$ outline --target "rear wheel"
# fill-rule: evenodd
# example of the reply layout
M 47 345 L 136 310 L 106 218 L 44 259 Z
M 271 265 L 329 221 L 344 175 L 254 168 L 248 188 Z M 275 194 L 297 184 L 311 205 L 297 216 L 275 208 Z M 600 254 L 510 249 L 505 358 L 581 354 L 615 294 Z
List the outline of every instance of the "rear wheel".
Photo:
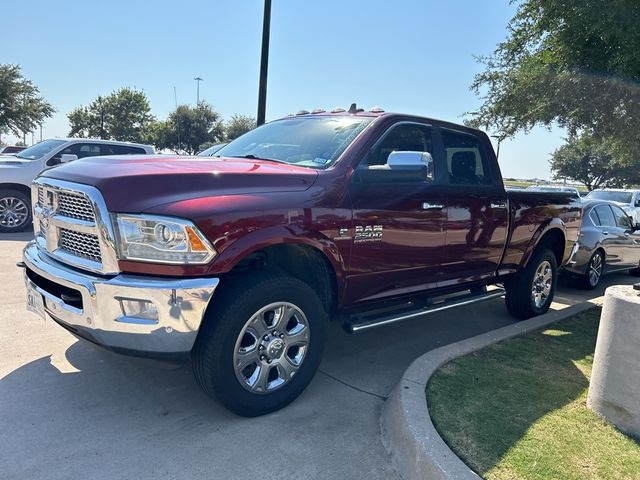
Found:
M 212 307 L 207 313 L 192 354 L 193 369 L 197 381 L 206 393 L 220 400 L 228 409 L 242 416 L 257 416 L 280 409 L 298 397 L 310 382 L 318 368 L 324 343 L 324 330 L 327 317 L 320 300 L 313 289 L 298 279 L 280 275 L 261 275 L 230 283 L 214 296 Z
M 590 290 L 595 289 L 599 284 L 604 272 L 604 254 L 599 250 L 594 253 L 589 261 L 586 272 L 583 275 L 580 280 L 580 286 L 585 289 Z
M 527 319 L 547 312 L 552 302 L 557 282 L 557 259 L 550 249 L 539 249 L 533 256 L 526 267 L 517 275 L 505 283 L 506 293 L 506 305 L 509 312 L 514 316 L 520 319 Z
M 13 190 L 9 189 L 0 191 L 0 232 L 19 232 L 25 230 L 31 223 L 31 206 L 29 197 L 23 193 L 17 190 Z

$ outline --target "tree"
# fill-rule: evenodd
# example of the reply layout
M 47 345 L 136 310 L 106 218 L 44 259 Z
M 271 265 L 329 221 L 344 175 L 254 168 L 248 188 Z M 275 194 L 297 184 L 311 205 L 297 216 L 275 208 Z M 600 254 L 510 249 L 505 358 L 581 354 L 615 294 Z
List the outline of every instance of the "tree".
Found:
M 22 76 L 19 65 L 0 65 L 0 132 L 10 131 L 16 135 L 25 134 L 32 131 L 46 119 L 52 116 L 55 111 L 53 107 L 40 96 L 38 88 L 33 83 Z
M 619 160 L 620 156 L 614 143 L 603 141 L 585 133 L 578 136 L 573 136 L 568 139 L 566 144 L 557 149 L 552 155 L 550 165 L 556 179 L 569 178 L 581 182 L 590 190 L 602 187 L 623 187 L 640 182 L 640 171 Z
M 498 45 L 493 55 L 479 59 L 486 69 L 476 76 L 471 87 L 484 101 L 479 109 L 471 114 L 470 124 L 488 128 L 509 138 L 519 131 L 527 131 L 536 125 L 550 126 L 555 123 L 568 129 L 572 136 L 584 130 L 595 138 L 614 142 L 628 163 L 640 160 L 640 144 L 637 140 L 637 133 L 640 129 L 640 28 L 640 2 L 629 0 L 522 0 L 508 27 L 508 38 Z
M 224 130 L 220 115 L 207 103 L 202 101 L 196 106 L 180 105 L 171 113 L 166 121 L 156 123 L 153 127 L 153 143 L 160 149 L 167 148 L 177 152 L 183 151 L 189 154 L 194 154 L 198 152 L 201 145 L 207 142 L 218 143 L 224 140 Z
M 148 139 L 150 126 L 154 119 L 150 112 L 149 102 L 144 92 L 124 87 L 105 97 L 99 96 L 86 107 L 80 106 L 69 113 L 68 117 L 71 128 L 69 136 L 90 137 L 124 141 L 143 142 Z
M 238 114 L 234 114 L 225 124 L 225 137 L 227 141 L 233 140 L 256 127 L 256 119 L 250 116 Z

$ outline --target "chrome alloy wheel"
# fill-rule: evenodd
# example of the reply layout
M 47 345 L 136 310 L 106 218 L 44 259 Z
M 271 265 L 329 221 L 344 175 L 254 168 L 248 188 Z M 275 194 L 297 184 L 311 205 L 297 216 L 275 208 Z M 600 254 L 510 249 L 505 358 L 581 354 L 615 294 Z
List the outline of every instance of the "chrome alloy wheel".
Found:
M 270 393 L 291 381 L 301 367 L 308 349 L 310 338 L 310 328 L 306 317 L 300 308 L 293 304 L 285 302 L 277 302 L 268 305 L 256 312 L 245 324 L 235 344 L 233 358 L 235 375 L 243 387 L 253 393 L 264 394 Z
M 19 198 L 7 196 L 7 197 L 0 198 L 0 226 L 8 228 L 19 228 L 24 224 L 29 214 L 29 209 L 25 202 Z
M 597 286 L 599 282 L 602 275 L 603 267 L 603 259 L 601 253 L 596 253 L 592 258 L 589 264 L 588 271 L 588 279 L 591 286 L 593 287 Z
M 535 305 L 535 307 L 539 309 L 546 305 L 551 293 L 553 278 L 553 270 L 550 262 L 544 260 L 538 267 L 534 276 L 532 290 L 532 299 Z

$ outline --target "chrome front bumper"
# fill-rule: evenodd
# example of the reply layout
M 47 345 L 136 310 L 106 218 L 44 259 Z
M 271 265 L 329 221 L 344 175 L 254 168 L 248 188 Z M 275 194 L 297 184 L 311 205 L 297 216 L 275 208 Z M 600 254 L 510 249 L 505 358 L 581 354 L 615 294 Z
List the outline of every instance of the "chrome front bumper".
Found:
M 41 312 L 78 336 L 120 353 L 151 357 L 168 357 L 187 354 L 191 351 L 208 304 L 219 283 L 219 278 L 199 278 L 191 279 L 137 276 L 123 274 L 107 277 L 79 271 L 56 261 L 39 250 L 35 242 L 31 242 L 24 248 L 23 259 L 25 265 L 24 278 L 31 304 L 35 296 L 42 295 Z M 146 312 L 143 316 L 131 311 L 131 305 L 146 305 Z

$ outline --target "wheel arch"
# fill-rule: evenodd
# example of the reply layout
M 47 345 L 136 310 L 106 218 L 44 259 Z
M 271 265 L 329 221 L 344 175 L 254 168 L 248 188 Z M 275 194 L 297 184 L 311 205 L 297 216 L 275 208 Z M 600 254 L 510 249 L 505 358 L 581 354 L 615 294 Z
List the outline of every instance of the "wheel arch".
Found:
M 336 312 L 344 287 L 345 263 L 336 246 L 325 237 L 318 235 L 309 235 L 290 237 L 270 235 L 266 239 L 263 231 L 255 232 L 240 240 L 230 248 L 220 255 L 218 272 L 222 277 L 246 274 L 252 270 L 271 270 L 282 271 L 310 285 L 318 294 L 328 313 Z M 255 238 L 258 234 L 263 238 L 259 241 Z
M 14 190 L 19 191 L 27 196 L 30 202 L 31 200 L 31 188 L 22 184 L 16 183 L 0 183 L 0 192 L 7 190 Z
M 535 232 L 523 257 L 521 264 L 521 268 L 525 268 L 528 264 L 534 252 L 541 248 L 548 247 L 554 254 L 559 268 L 563 265 L 567 250 L 566 245 L 566 230 L 563 222 L 558 219 L 554 219 L 547 224 L 542 226 Z

